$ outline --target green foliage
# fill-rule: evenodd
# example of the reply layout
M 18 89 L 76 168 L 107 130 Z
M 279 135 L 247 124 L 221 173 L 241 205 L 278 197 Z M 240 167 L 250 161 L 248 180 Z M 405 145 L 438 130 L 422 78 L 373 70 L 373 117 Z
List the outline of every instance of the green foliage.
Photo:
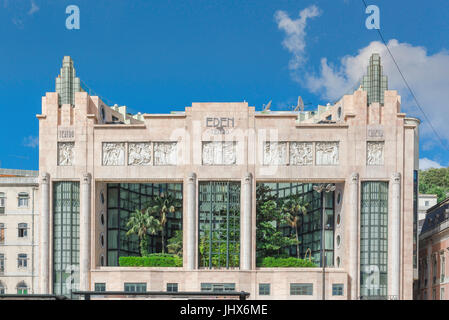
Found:
M 161 233 L 162 243 L 162 253 L 165 253 L 166 244 L 165 242 L 165 238 L 167 219 L 167 213 L 173 213 L 182 206 L 177 199 L 173 195 L 169 194 L 161 193 L 161 194 L 152 198 L 148 202 L 145 207 L 145 212 L 159 220 L 159 227 L 158 231 L 162 232 Z
M 310 259 L 302 259 L 291 257 L 286 258 L 272 257 L 264 257 L 266 258 L 262 258 L 258 259 L 257 264 L 260 267 L 278 267 L 282 268 L 301 267 L 317 267 L 317 266 L 314 262 L 309 260 Z
M 183 234 L 182 230 L 176 230 L 175 235 L 167 241 L 168 243 L 167 248 L 169 253 L 173 254 L 179 257 L 182 257 L 183 253 Z
M 140 257 L 132 257 L 134 256 L 126 257 L 119 257 L 119 266 L 136 267 L 182 267 L 183 263 L 182 258 L 175 255 L 167 254 L 156 253 L 154 254 L 149 254 L 148 256 Z
M 436 194 L 438 197 L 438 202 L 444 200 L 449 192 L 449 168 L 440 168 L 438 169 L 433 168 L 423 171 L 419 170 L 419 192 L 423 194 Z
M 218 242 L 218 239 L 226 239 L 223 234 L 225 230 L 221 233 L 221 238 L 219 232 L 212 232 L 212 250 L 210 250 L 210 229 L 206 228 L 202 234 L 200 238 L 199 246 L 200 260 L 201 267 L 209 267 L 209 259 L 210 251 L 212 251 L 211 264 L 212 267 L 226 267 L 226 253 L 229 252 L 229 267 L 239 267 L 240 249 L 240 243 L 230 241 L 227 246 L 226 241 Z M 229 238 L 232 239 L 234 238 L 234 231 L 231 229 L 229 232 Z M 227 250 L 229 245 L 229 251 Z
M 298 199 L 291 198 L 285 201 L 270 194 L 269 188 L 262 184 L 258 184 L 256 190 L 257 198 L 256 209 L 257 213 L 256 217 L 257 221 L 256 239 L 257 257 L 263 257 L 274 256 L 278 257 L 282 256 L 286 249 L 293 245 L 299 246 L 299 242 L 295 231 L 294 234 L 284 235 L 280 228 L 282 226 L 291 225 L 289 218 L 291 223 L 295 218 L 289 213 L 296 214 L 303 211 L 301 207 L 296 210 L 295 204 L 300 204 Z
M 148 234 L 155 234 L 160 227 L 159 221 L 152 216 L 146 211 L 138 210 L 132 213 L 126 225 L 128 229 L 126 235 L 129 236 L 135 233 L 139 238 L 141 255 L 145 257 L 148 253 Z

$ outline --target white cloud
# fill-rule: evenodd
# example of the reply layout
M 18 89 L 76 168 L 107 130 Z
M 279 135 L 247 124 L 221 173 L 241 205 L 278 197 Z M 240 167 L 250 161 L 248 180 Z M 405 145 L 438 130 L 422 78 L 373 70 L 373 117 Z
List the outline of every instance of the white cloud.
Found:
M 429 159 L 427 158 L 423 158 L 419 160 L 419 169 L 422 170 L 426 170 L 430 168 L 442 168 L 443 166 L 437 162 Z
M 303 65 L 306 59 L 305 56 L 305 49 L 306 45 L 305 38 L 306 34 L 305 29 L 307 25 L 307 19 L 313 18 L 319 16 L 321 13 L 319 8 L 313 5 L 302 10 L 299 14 L 299 18 L 293 21 L 286 12 L 281 10 L 276 11 L 274 17 L 279 29 L 284 31 L 286 35 L 282 43 L 283 45 L 292 55 L 289 65 L 290 70 L 295 71 Z
M 36 148 L 39 144 L 39 138 L 34 136 L 28 136 L 23 139 L 23 145 L 27 147 L 34 148 Z
M 34 0 L 31 0 L 31 7 L 29 11 L 28 10 L 28 15 L 32 15 L 36 12 L 39 11 L 40 8 L 37 6 Z
M 345 94 L 350 94 L 360 83 L 362 76 L 367 72 L 366 68 L 372 53 L 380 53 L 385 73 L 388 77 L 388 86 L 390 90 L 397 90 L 402 97 L 402 111 L 409 115 L 419 117 L 423 122 L 420 128 L 423 138 L 436 139 L 435 135 L 427 123 L 425 118 L 417 107 L 386 48 L 383 43 L 376 41 L 358 51 L 356 55 L 349 55 L 342 57 L 336 65 L 329 63 L 326 58 L 322 58 L 319 72 L 305 74 L 302 82 L 308 89 L 326 99 L 335 101 Z M 388 42 L 388 46 L 425 112 L 441 138 L 449 141 L 449 130 L 447 130 L 449 119 L 448 105 L 449 101 L 448 79 L 449 69 L 449 51 L 443 50 L 434 54 L 428 54 L 426 48 L 405 43 L 393 39 Z

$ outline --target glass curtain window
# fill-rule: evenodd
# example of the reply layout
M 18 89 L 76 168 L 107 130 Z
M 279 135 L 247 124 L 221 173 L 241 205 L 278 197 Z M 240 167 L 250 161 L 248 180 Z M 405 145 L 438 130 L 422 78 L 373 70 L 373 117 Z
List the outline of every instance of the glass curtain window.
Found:
M 417 248 L 418 238 L 418 171 L 414 169 L 413 175 L 414 179 L 413 192 L 413 268 L 417 268 L 418 260 Z M 425 205 L 428 206 L 428 204 Z
M 53 185 L 53 277 L 53 293 L 57 295 L 64 295 L 73 299 L 78 297 L 70 292 L 79 290 L 79 230 L 80 222 L 79 211 L 80 207 L 79 194 L 79 182 L 55 182 Z
M 388 182 L 362 182 L 360 241 L 360 264 L 361 276 L 360 293 L 362 297 L 372 297 L 385 298 L 387 295 L 387 267 L 388 245 Z
M 268 201 L 272 200 L 276 202 L 276 206 L 280 208 L 290 198 L 294 198 L 298 197 L 303 203 L 308 204 L 307 209 L 307 215 L 300 214 L 297 225 L 298 237 L 300 243 L 299 248 L 299 254 L 300 258 L 309 258 L 309 252 L 315 263 L 321 265 L 321 245 L 322 227 L 321 218 L 323 214 L 322 199 L 321 194 L 313 190 L 314 184 L 306 183 L 293 183 L 257 183 L 256 202 L 256 207 L 257 217 L 263 216 L 260 212 L 262 206 Z M 333 266 L 334 254 L 334 192 L 324 193 L 324 199 L 326 208 L 325 217 L 325 251 L 327 266 Z M 297 245 L 282 248 L 277 252 L 268 253 L 261 250 L 257 251 L 257 259 L 263 258 L 267 255 L 297 257 Z M 295 236 L 296 230 L 288 225 L 276 225 L 276 221 L 262 221 L 258 219 L 257 224 L 269 222 L 282 232 L 283 235 L 287 237 Z M 257 241 L 264 241 L 266 238 L 258 234 Z
M 107 236 L 107 244 L 108 248 L 107 263 L 108 266 L 119 266 L 119 257 L 134 256 L 140 256 L 139 240 L 137 235 L 126 236 L 128 229 L 126 225 L 132 213 L 137 209 L 143 209 L 150 199 L 163 193 L 167 193 L 171 195 L 182 205 L 182 183 L 155 183 L 135 184 L 125 183 L 119 184 L 111 182 L 108 186 Z M 176 210 L 176 212 L 167 214 L 166 234 L 166 241 L 175 235 L 176 230 L 182 230 L 182 207 Z M 155 235 L 150 235 L 148 251 L 152 253 L 162 252 L 162 237 L 160 232 Z
M 199 182 L 199 241 L 198 245 L 199 251 L 199 263 L 200 267 L 211 268 L 222 268 L 239 267 L 240 249 L 240 182 Z

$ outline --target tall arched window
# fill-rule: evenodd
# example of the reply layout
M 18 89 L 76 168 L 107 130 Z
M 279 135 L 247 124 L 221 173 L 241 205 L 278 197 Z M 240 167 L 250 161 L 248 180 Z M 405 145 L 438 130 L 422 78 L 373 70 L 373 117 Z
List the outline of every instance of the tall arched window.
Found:
M 17 288 L 17 294 L 21 294 L 23 295 L 28 294 L 28 288 L 27 284 L 23 281 L 22 281 L 18 283 Z

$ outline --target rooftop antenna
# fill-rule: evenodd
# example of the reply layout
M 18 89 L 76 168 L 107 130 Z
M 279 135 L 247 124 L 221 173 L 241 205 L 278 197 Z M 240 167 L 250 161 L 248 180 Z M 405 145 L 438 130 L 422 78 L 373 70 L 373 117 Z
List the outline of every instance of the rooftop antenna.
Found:
M 270 111 L 270 107 L 271 107 L 272 100 L 271 100 L 266 104 L 268 105 L 263 105 L 264 107 L 263 112 L 268 111 Z
M 304 110 L 304 103 L 300 95 L 298 98 L 298 102 L 296 108 L 295 106 L 294 111 L 296 111 L 300 110 L 302 113 Z

